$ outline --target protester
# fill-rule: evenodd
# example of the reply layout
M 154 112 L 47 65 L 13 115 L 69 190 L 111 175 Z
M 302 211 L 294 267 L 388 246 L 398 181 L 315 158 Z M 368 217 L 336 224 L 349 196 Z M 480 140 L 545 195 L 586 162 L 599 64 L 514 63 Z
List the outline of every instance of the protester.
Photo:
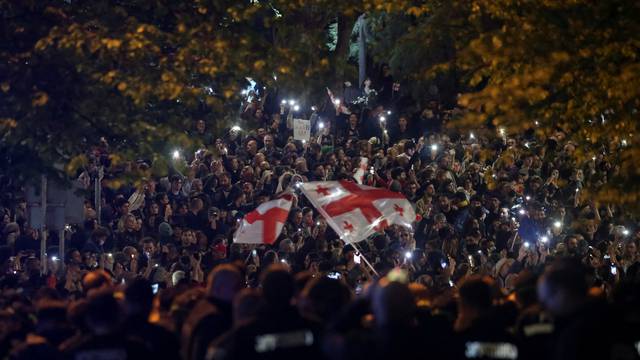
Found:
M 244 107 L 243 122 L 219 132 L 210 119 L 198 116 L 189 132 L 196 147 L 174 152 L 169 172 L 162 175 L 162 166 L 145 159 L 129 164 L 110 165 L 107 139 L 86 152 L 93 165 L 81 177 L 96 177 L 98 164 L 103 164 L 106 179 L 144 177 L 143 182 L 112 188 L 103 183 L 100 212 L 94 208 L 92 189 L 85 205 L 86 222 L 65 228 L 66 252 L 60 255 L 59 233 L 49 230 L 45 258 L 40 258 L 42 232 L 29 227 L 22 193 L 0 210 L 0 356 L 19 359 L 54 358 L 151 358 L 214 359 L 286 358 L 369 359 L 402 357 L 523 359 L 638 358 L 640 285 L 640 229 L 632 216 L 614 205 L 594 203 L 582 193 L 585 188 L 601 186 L 615 177 L 615 154 L 601 154 L 582 161 L 561 128 L 546 137 L 534 131 L 514 134 L 489 126 L 464 132 L 449 126 L 464 109 L 447 109 L 434 96 L 412 105 L 400 105 L 401 89 L 386 66 L 377 84 L 368 78 L 362 91 L 345 85 L 345 98 L 316 99 L 319 106 L 307 113 L 295 99 L 280 99 L 273 114 L 260 100 Z M 418 216 L 411 227 L 382 226 L 356 246 L 344 244 L 334 227 L 300 191 L 299 183 L 342 180 L 356 182 L 402 194 Z M 233 236 L 248 213 L 287 192 L 292 205 L 280 235 L 270 244 L 239 244 Z M 310 138 L 293 138 L 294 118 L 312 118 Z

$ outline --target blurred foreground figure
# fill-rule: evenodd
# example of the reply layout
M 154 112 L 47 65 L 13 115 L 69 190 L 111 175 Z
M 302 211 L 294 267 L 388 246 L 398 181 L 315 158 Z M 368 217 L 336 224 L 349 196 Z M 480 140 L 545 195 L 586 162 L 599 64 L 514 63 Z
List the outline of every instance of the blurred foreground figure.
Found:
M 214 344 L 209 352 L 208 359 L 302 359 L 309 360 L 322 358 L 320 348 L 321 341 L 319 327 L 317 323 L 301 316 L 292 304 L 294 293 L 294 280 L 287 267 L 280 265 L 271 265 L 261 277 L 262 291 L 264 302 L 263 310 L 257 315 L 253 321 L 237 326 L 228 334 Z
M 123 318 L 121 310 L 112 290 L 108 289 L 95 290 L 89 295 L 85 318 L 85 322 L 89 332 L 72 343 L 62 344 L 61 349 L 66 359 L 112 359 L 116 360 L 133 359 L 143 359 L 152 358 L 153 353 L 146 348 L 143 342 L 128 336 L 120 331 Z
M 553 349 L 552 359 L 574 360 L 581 359 L 639 359 L 637 345 L 640 338 L 633 337 L 639 333 L 638 329 L 629 329 L 622 326 L 623 320 L 615 314 L 602 297 L 589 296 L 589 279 L 585 268 L 577 261 L 570 259 L 565 259 L 556 262 L 546 270 L 538 283 L 538 295 L 541 302 L 554 318 L 554 335 L 555 345 Z

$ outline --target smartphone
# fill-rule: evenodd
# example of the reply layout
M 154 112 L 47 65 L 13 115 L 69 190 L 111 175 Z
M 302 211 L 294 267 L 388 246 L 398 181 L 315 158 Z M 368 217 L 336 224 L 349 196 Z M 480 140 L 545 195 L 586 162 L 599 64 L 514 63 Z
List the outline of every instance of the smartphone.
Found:
M 327 277 L 332 279 L 336 279 L 338 280 L 342 278 L 342 277 L 341 273 L 334 271 L 327 273 Z
M 354 263 L 359 264 L 361 263 L 361 255 L 357 254 L 355 255 L 354 256 Z
M 252 250 L 252 256 L 255 256 L 253 257 L 257 256 L 257 250 L 253 249 L 255 250 Z
M 610 267 L 610 271 L 613 276 L 617 275 L 617 267 L 615 265 L 611 265 Z
M 154 295 L 158 293 L 159 289 L 159 284 L 157 283 L 151 285 L 152 289 L 152 291 Z
M 355 288 L 355 293 L 356 295 L 360 295 L 362 293 L 363 287 L 362 283 L 358 283 L 356 287 Z

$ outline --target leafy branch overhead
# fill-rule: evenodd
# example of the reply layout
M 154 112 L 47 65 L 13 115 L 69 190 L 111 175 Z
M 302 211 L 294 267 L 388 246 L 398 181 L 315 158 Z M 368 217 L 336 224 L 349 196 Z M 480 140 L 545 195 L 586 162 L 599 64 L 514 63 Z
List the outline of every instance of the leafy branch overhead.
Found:
M 447 2 L 429 1 L 419 12 L 408 5 L 397 9 L 396 19 L 379 27 L 381 36 L 376 43 L 385 46 L 377 51 L 379 57 L 390 51 L 391 67 L 413 79 L 413 88 L 424 93 L 425 85 L 434 81 L 447 88 L 442 79 L 456 79 L 455 89 L 461 94 L 456 100 L 456 93 L 449 93 L 448 101 L 456 102 L 467 110 L 464 117 L 453 126 L 504 128 L 510 134 L 524 133 L 529 130 L 540 136 L 552 137 L 561 129 L 575 145 L 576 165 L 586 169 L 591 161 L 598 161 L 599 166 L 610 167 L 607 177 L 585 192 L 603 201 L 629 205 L 636 209 L 640 194 L 640 168 L 636 165 L 640 150 L 638 145 L 640 86 L 640 6 L 637 2 L 619 1 L 594 2 L 581 0 L 568 2 L 560 0 L 530 1 L 455 0 Z M 394 35 L 392 42 L 385 35 L 391 31 Z M 406 49 L 419 49 L 412 53 Z
M 62 168 L 105 136 L 114 150 L 127 158 L 156 158 L 170 146 L 187 146 L 191 140 L 186 135 L 196 119 L 216 120 L 212 127 L 222 128 L 234 119 L 244 78 L 250 75 L 273 91 L 283 88 L 302 93 L 320 93 L 343 57 L 326 47 L 325 28 L 338 19 L 355 19 L 359 11 L 350 1 L 316 1 L 311 7 L 285 1 L 174 1 L 12 1 L 2 0 L 0 6 L 3 17 L 2 47 L 0 51 L 1 92 L 2 164 L 13 167 L 15 174 L 27 178 L 46 169 L 64 178 Z M 345 25 L 343 39 L 352 31 Z M 68 170 L 83 162 L 74 161 Z M 36 160 L 42 166 L 32 166 Z
M 607 176 L 585 192 L 603 201 L 637 205 L 640 193 L 639 149 L 637 136 L 640 83 L 640 5 L 633 1 L 575 1 L 455 0 L 447 1 L 315 0 L 227 1 L 219 0 L 153 1 L 96 0 L 92 1 L 0 0 L 0 12 L 3 18 L 0 51 L 0 165 L 25 179 L 45 169 L 61 176 L 84 162 L 77 158 L 104 136 L 118 155 L 129 160 L 140 157 L 160 160 L 168 151 L 167 146 L 188 146 L 192 139 L 187 134 L 196 119 L 207 118 L 218 130 L 229 125 L 237 114 L 239 95 L 245 77 L 250 76 L 274 94 L 297 94 L 309 100 L 322 97 L 325 86 L 355 79 L 356 65 L 349 62 L 349 46 L 355 19 L 366 12 L 372 37 L 367 49 L 375 62 L 389 62 L 396 78 L 407 80 L 403 86 L 419 104 L 437 95 L 444 104 L 464 106 L 465 114 L 453 126 L 501 128 L 512 134 L 529 132 L 552 137 L 560 129 L 574 142 L 577 165 L 586 168 L 595 156 L 600 166 L 608 167 Z

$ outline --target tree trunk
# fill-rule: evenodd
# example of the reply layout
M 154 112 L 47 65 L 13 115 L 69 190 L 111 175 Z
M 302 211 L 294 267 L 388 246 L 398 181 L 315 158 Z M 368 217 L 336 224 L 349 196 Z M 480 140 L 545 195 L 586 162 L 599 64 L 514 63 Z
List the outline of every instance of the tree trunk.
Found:
M 348 58 L 350 39 L 357 17 L 355 16 L 348 16 L 338 15 L 338 25 L 337 42 L 335 50 L 330 57 L 330 65 L 336 70 L 334 79 L 332 79 L 336 85 L 341 84 L 345 79 L 345 68 Z

